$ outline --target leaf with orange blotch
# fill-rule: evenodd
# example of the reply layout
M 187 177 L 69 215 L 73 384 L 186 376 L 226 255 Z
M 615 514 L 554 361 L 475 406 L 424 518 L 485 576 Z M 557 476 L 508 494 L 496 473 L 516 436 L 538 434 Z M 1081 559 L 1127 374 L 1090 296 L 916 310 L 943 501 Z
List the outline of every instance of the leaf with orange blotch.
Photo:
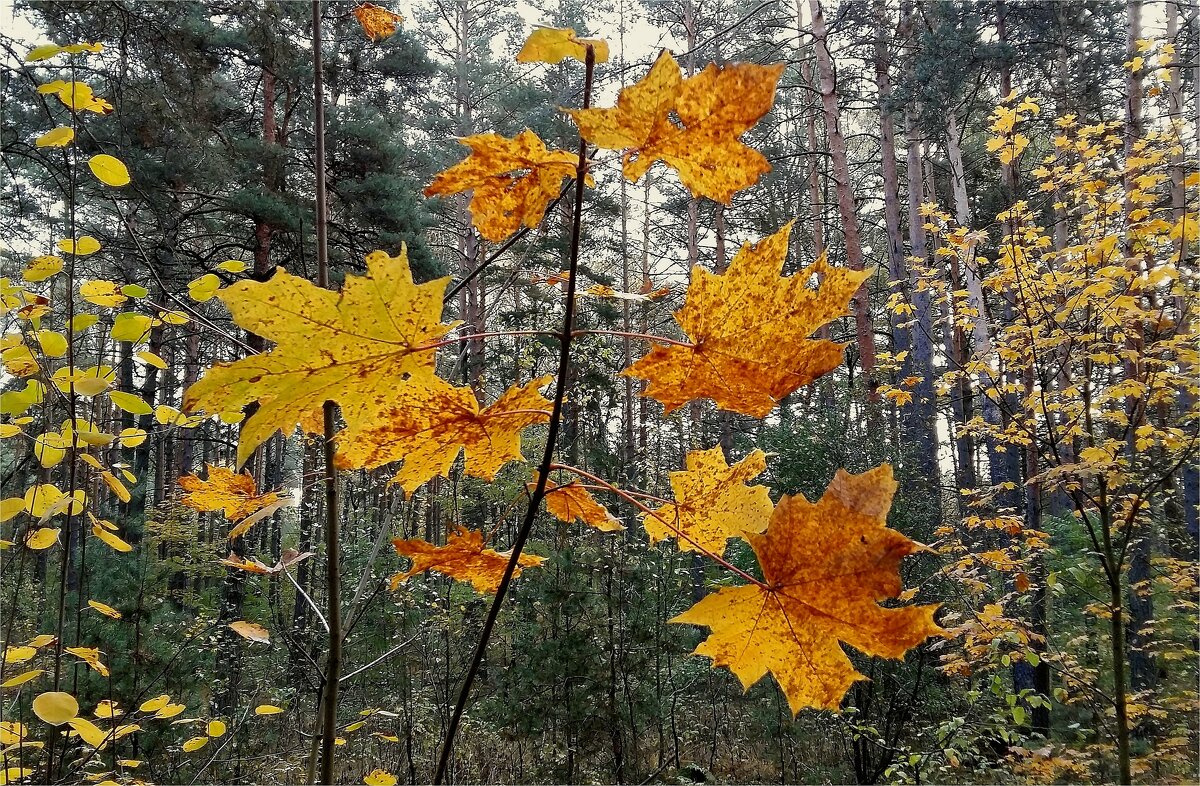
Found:
M 408 494 L 435 476 L 447 476 L 451 466 L 461 451 L 466 450 L 466 474 L 491 481 L 505 462 L 524 460 L 519 447 L 521 431 L 527 426 L 549 421 L 551 403 L 537 391 L 552 379 L 543 375 L 523 387 L 512 387 L 493 404 L 482 410 L 471 388 L 454 386 L 437 379 L 422 387 L 409 386 L 395 397 L 392 408 L 379 414 L 377 427 L 361 432 L 358 440 L 339 440 L 336 462 L 339 467 L 372 467 L 403 459 L 403 464 L 393 478 Z
M 433 570 L 460 581 L 470 582 L 477 591 L 483 593 L 496 593 L 510 558 L 510 552 L 499 552 L 485 547 L 483 533 L 457 526 L 444 546 L 437 546 L 419 539 L 393 539 L 393 545 L 397 553 L 412 560 L 412 565 L 408 571 L 396 573 L 390 579 L 390 587 L 393 591 L 407 578 L 427 570 Z M 544 557 L 522 553 L 513 574 L 514 578 L 520 575 L 524 568 L 537 566 L 546 561 Z
M 468 136 L 459 140 L 471 150 L 467 158 L 439 173 L 424 192 L 426 196 L 447 195 L 473 190 L 470 206 L 473 224 L 484 238 L 493 242 L 499 242 L 512 235 L 523 225 L 533 228 L 542 220 L 548 203 L 558 196 L 563 177 L 575 177 L 579 157 L 574 153 L 547 149 L 543 141 L 531 130 L 526 129 L 512 139 L 491 133 Z
M 278 492 L 258 493 L 255 479 L 248 474 L 239 474 L 230 469 L 208 464 L 207 481 L 191 475 L 178 478 L 178 484 L 187 492 L 180 501 L 186 506 L 201 512 L 221 511 L 229 521 L 239 521 L 281 500 Z
M 733 466 L 727 464 L 720 446 L 707 450 L 689 452 L 686 458 L 686 470 L 669 473 L 675 501 L 643 515 L 643 523 L 652 544 L 667 538 L 676 537 L 681 551 L 703 551 L 720 556 L 724 553 L 728 539 L 762 532 L 767 526 L 772 510 L 768 489 L 762 485 L 751 486 L 745 485 L 766 470 L 765 454 L 760 450 L 755 450 Z
M 640 179 L 656 161 L 662 161 L 677 171 L 683 184 L 697 197 L 704 196 L 728 205 L 736 192 L 752 185 L 771 168 L 763 155 L 742 143 L 739 138 L 772 108 L 777 83 L 785 64 L 765 66 L 737 62 L 720 67 L 712 63 L 695 76 L 683 80 L 678 64 L 669 53 L 663 51 L 644 79 L 620 92 L 616 108 L 567 110 L 576 122 L 584 139 L 605 149 L 624 150 L 623 172 L 631 183 Z M 671 120 L 671 111 L 679 119 L 679 125 Z
M 346 425 L 339 438 L 348 442 L 361 441 L 360 431 L 375 425 L 379 414 L 392 408 L 400 395 L 434 379 L 435 347 L 431 347 L 457 325 L 440 323 L 447 277 L 417 285 L 413 280 L 404 249 L 397 258 L 377 250 L 366 257 L 367 276 L 348 275 L 340 292 L 329 291 L 280 269 L 266 282 L 242 280 L 218 292 L 238 326 L 276 343 L 271 350 L 227 364 L 218 364 L 185 392 L 185 409 L 229 414 L 257 401 L 260 408 L 241 425 L 237 462 L 240 467 L 275 431 L 291 432 L 299 425 L 311 434 L 323 432 L 323 402 L 336 401 Z
M 897 485 L 887 464 L 856 476 L 839 470 L 820 502 L 811 504 L 801 495 L 781 498 L 763 535 L 747 535 L 762 568 L 763 584 L 719 589 L 670 622 L 708 626 L 712 632 L 694 651 L 713 659 L 713 666 L 728 666 L 747 690 L 770 671 L 785 692 L 793 714 L 806 707 L 836 709 L 852 683 L 865 677 L 855 670 L 840 643 L 848 644 L 864 654 L 897 659 L 928 637 L 948 635 L 933 621 L 937 605 L 884 608 L 877 601 L 898 596 L 903 588 L 898 569 L 902 557 L 926 549 L 886 526 L 886 517 Z
M 403 16 L 371 3 L 364 2 L 353 9 L 353 13 L 368 38 L 376 42 L 382 41 L 394 35 L 400 24 L 405 20 Z
M 556 64 L 569 57 L 586 63 L 586 51 L 588 46 L 592 47 L 595 64 L 607 62 L 609 57 L 609 50 L 606 41 L 595 39 L 579 39 L 573 29 L 543 28 L 534 29 L 515 58 L 518 63 L 531 63 L 540 62 Z
M 269 631 L 261 625 L 243 620 L 237 620 L 227 626 L 236 633 L 250 641 L 258 643 L 269 643 L 270 639 Z
M 578 520 L 602 532 L 612 532 L 626 529 L 606 508 L 595 500 L 590 493 L 577 482 L 573 481 L 562 485 L 547 483 L 545 500 L 547 511 L 560 520 L 569 523 Z
M 693 399 L 712 398 L 721 409 L 764 418 L 784 396 L 835 368 L 842 362 L 844 345 L 821 339 L 801 339 L 846 312 L 848 301 L 871 272 L 830 266 L 824 257 L 792 276 L 781 277 L 791 223 L 755 245 L 746 244 L 738 251 L 726 273 L 717 275 L 696 266 L 683 308 L 675 313 L 676 320 L 690 340 L 690 345 L 659 345 L 621 373 L 650 381 L 644 394 L 661 401 L 667 414 Z M 817 289 L 807 285 L 813 277 L 821 282 Z

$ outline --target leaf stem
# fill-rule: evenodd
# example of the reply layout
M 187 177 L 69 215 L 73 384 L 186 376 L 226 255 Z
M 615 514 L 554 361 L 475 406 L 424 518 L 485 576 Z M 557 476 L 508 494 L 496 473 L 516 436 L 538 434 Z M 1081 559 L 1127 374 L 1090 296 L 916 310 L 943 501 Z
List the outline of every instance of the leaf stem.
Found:
M 446 781 L 449 761 L 462 716 L 497 618 L 537 513 L 546 493 L 546 485 L 561 424 L 574 324 L 576 283 L 580 248 L 582 207 L 588 165 L 586 143 L 581 135 L 576 169 L 570 250 L 570 276 L 567 285 L 556 385 L 545 450 L 541 461 L 536 484 L 510 554 L 510 558 L 487 616 L 456 702 L 441 750 L 433 783 L 440 785 Z M 585 81 L 582 108 L 590 108 L 595 60 L 594 48 L 587 44 L 585 60 Z
M 595 329 L 579 330 L 573 332 L 573 336 L 593 335 L 607 335 L 619 337 L 624 337 L 647 340 L 656 343 L 674 345 L 691 349 L 696 348 L 696 344 L 689 342 L 672 339 L 660 336 L 636 332 Z

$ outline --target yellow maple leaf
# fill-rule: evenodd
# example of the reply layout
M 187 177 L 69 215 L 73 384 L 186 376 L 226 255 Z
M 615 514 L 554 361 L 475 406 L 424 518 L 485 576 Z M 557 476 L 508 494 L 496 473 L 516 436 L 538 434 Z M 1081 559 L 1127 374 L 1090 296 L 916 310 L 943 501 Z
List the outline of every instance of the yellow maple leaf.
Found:
M 180 477 L 177 483 L 187 492 L 181 500 L 182 504 L 200 512 L 221 511 L 226 518 L 232 521 L 242 520 L 262 509 L 279 501 L 280 496 L 277 491 L 259 494 L 254 478 L 248 474 L 239 474 L 230 469 L 208 464 L 206 481 L 191 475 Z
M 395 34 L 399 26 L 404 20 L 403 16 L 371 3 L 364 2 L 354 8 L 353 13 L 368 38 L 376 42 L 384 40 Z
M 670 479 L 676 501 L 643 515 L 643 523 L 652 544 L 667 538 L 676 537 L 681 551 L 705 551 L 719 556 L 724 553 L 728 539 L 763 532 L 773 511 L 767 487 L 745 485 L 766 470 L 765 454 L 757 449 L 731 467 L 726 462 L 720 446 L 707 450 L 690 451 L 686 458 L 686 471 L 671 472 Z
M 712 632 L 694 651 L 712 658 L 714 667 L 728 666 L 746 690 L 770 671 L 784 691 L 794 715 L 804 707 L 836 709 L 851 684 L 864 677 L 855 670 L 839 642 L 843 642 L 868 655 L 897 659 L 928 637 L 946 634 L 933 620 L 936 604 L 885 609 L 877 601 L 898 596 L 903 588 L 898 570 L 901 558 L 925 548 L 886 526 L 886 516 L 897 485 L 887 464 L 857 476 L 840 469 L 819 503 L 811 504 L 801 495 L 780 499 L 765 534 L 747 536 L 762 567 L 764 584 L 725 588 L 709 595 L 670 622 L 708 626 Z
M 785 64 L 765 66 L 737 62 L 720 67 L 712 63 L 695 76 L 683 80 L 678 64 L 669 53 L 663 52 L 642 81 L 622 90 L 614 108 L 569 110 L 585 139 L 599 147 L 624 151 L 623 170 L 627 180 L 636 181 L 658 160 L 677 170 L 681 180 L 694 196 L 703 196 L 728 204 L 736 192 L 752 185 L 771 167 L 762 155 L 739 140 L 773 105 L 776 84 Z M 680 123 L 671 120 L 671 111 Z
M 593 48 L 594 64 L 608 62 L 609 52 L 606 41 L 595 39 L 579 39 L 573 29 L 545 28 L 536 28 L 530 34 L 516 58 L 517 62 L 522 63 L 542 62 L 556 64 L 569 57 L 584 62 L 586 58 L 586 50 L 589 45 Z
M 569 523 L 578 520 L 587 525 L 604 532 L 620 531 L 626 529 L 606 508 L 594 499 L 587 489 L 583 488 L 578 482 L 573 481 L 562 485 L 556 485 L 547 481 L 545 501 L 547 511 L 560 520 Z
M 381 412 L 376 426 L 359 432 L 356 439 L 340 439 L 336 461 L 339 467 L 373 467 L 403 459 L 403 464 L 392 480 L 410 493 L 435 476 L 447 476 L 451 466 L 462 450 L 466 452 L 465 470 L 469 475 L 491 481 L 505 462 L 523 459 L 520 449 L 520 431 L 527 426 L 549 421 L 551 403 L 537 391 L 550 382 L 551 377 L 543 376 L 522 387 L 513 386 L 492 405 L 482 409 L 470 387 L 454 387 L 437 378 L 422 386 L 409 386 L 398 393 L 387 411 Z
M 499 243 L 523 226 L 534 227 L 543 219 L 546 207 L 558 194 L 564 177 L 573 177 L 577 172 L 578 156 L 574 153 L 547 149 L 543 141 L 531 130 L 526 129 L 512 139 L 490 133 L 464 137 L 460 141 L 472 150 L 465 159 L 438 174 L 425 191 L 426 196 L 455 194 L 469 190 L 473 192 L 470 207 L 473 224 L 485 239 Z
M 469 582 L 480 593 L 496 593 L 510 558 L 510 552 L 499 552 L 485 547 L 483 533 L 458 526 L 448 539 L 445 546 L 436 546 L 421 539 L 393 539 L 393 545 L 397 553 L 412 560 L 412 567 L 407 571 L 396 573 L 390 579 L 390 587 L 394 591 L 400 583 L 413 575 L 429 570 L 439 572 L 456 580 Z M 522 553 L 512 577 L 518 577 L 524 568 L 537 566 L 546 561 L 544 557 Z
M 237 461 L 240 467 L 260 444 L 278 430 L 289 434 L 298 424 L 311 434 L 323 431 L 322 406 L 327 399 L 339 403 L 346 426 L 341 439 L 354 442 L 359 432 L 374 425 L 380 412 L 387 412 L 410 385 L 428 384 L 434 377 L 434 349 L 425 346 L 442 338 L 457 325 L 439 323 L 447 277 L 414 286 L 405 250 L 396 258 L 378 250 L 366 256 L 367 276 L 348 276 L 340 293 L 324 289 L 281 269 L 267 282 L 239 281 L 218 293 L 238 325 L 276 343 L 271 351 L 214 367 L 184 394 L 187 411 L 234 412 L 256 400 L 261 406 L 241 427 Z
M 660 345 L 621 373 L 650 381 L 644 394 L 661 401 L 667 414 L 693 399 L 710 398 L 722 409 L 761 418 L 767 415 L 782 397 L 837 367 L 841 363 L 844 344 L 800 338 L 845 313 L 850 298 L 871 272 L 830 266 L 823 257 L 790 278 L 779 276 L 787 251 L 791 223 L 755 245 L 743 245 L 724 275 L 714 274 L 695 267 L 684 305 L 674 316 L 690 340 L 690 345 Z M 814 277 L 822 282 L 816 290 L 807 285 Z

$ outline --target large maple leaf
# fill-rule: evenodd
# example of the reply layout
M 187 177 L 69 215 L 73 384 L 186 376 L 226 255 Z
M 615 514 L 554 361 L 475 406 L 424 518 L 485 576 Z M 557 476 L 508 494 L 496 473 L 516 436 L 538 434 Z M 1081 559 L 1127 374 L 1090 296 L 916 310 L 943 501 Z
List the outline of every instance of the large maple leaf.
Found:
M 661 402 L 667 414 L 693 399 L 712 398 L 720 408 L 760 418 L 766 416 L 782 397 L 837 367 L 842 361 L 844 344 L 803 338 L 831 320 L 845 314 L 849 299 L 871 272 L 829 266 L 823 257 L 798 273 L 784 278 L 780 275 L 787 251 L 791 224 L 754 245 L 746 244 L 737 252 L 726 273 L 720 275 L 695 267 L 684 305 L 674 317 L 691 342 L 687 347 L 676 344 L 658 346 L 621 373 L 649 380 L 645 393 Z M 808 286 L 813 278 L 821 282 L 818 288 Z
M 682 182 L 696 196 L 703 196 L 728 204 L 736 192 L 754 184 L 771 167 L 762 155 L 739 140 L 773 106 L 775 89 L 785 64 L 763 66 L 739 62 L 721 67 L 711 64 L 695 76 L 683 80 L 678 64 L 669 53 L 663 51 L 644 79 L 620 92 L 615 108 L 568 110 L 586 140 L 602 148 L 624 150 L 623 171 L 628 180 L 637 181 L 658 160 L 677 170 Z M 672 110 L 680 123 L 671 120 Z
M 233 362 L 217 364 L 185 393 L 184 404 L 187 411 L 231 412 L 257 401 L 260 408 L 242 425 L 237 460 L 239 466 L 275 431 L 291 432 L 298 425 L 313 434 L 322 432 L 322 405 L 327 399 L 338 403 L 347 426 L 339 438 L 351 442 L 413 390 L 433 383 L 435 350 L 429 347 L 457 325 L 440 323 L 443 295 L 448 277 L 415 286 L 404 249 L 397 258 L 377 250 L 366 257 L 367 276 L 348 276 L 340 293 L 324 289 L 281 269 L 267 282 L 243 281 L 217 292 L 239 326 L 276 343 L 270 351 Z
M 685 471 L 671 472 L 670 480 L 676 501 L 643 515 L 643 523 L 652 544 L 669 537 L 677 537 L 680 551 L 704 551 L 718 556 L 724 553 L 728 539 L 763 532 L 773 511 L 767 487 L 745 485 L 766 470 L 765 454 L 760 450 L 756 450 L 731 467 L 726 462 L 721 447 L 716 447 L 709 450 L 688 452 Z
M 442 573 L 456 580 L 470 582 L 480 593 L 496 593 L 510 558 L 510 552 L 498 552 L 485 546 L 484 533 L 459 526 L 448 538 L 445 546 L 437 546 L 421 539 L 393 539 L 393 545 L 397 553 L 410 559 L 412 564 L 409 570 L 394 574 L 390 579 L 390 587 L 394 591 L 400 583 L 413 575 L 429 570 Z M 537 566 L 546 561 L 544 557 L 522 553 L 513 574 L 514 578 L 520 575 L 524 568 Z
M 946 634 L 933 620 L 937 605 L 884 608 L 877 601 L 898 596 L 903 586 L 897 569 L 902 558 L 925 548 L 886 526 L 886 516 L 897 485 L 887 464 L 858 476 L 839 470 L 824 496 L 814 505 L 800 495 L 782 498 L 774 510 L 766 534 L 748 536 L 761 566 L 765 584 L 720 589 L 670 621 L 711 627 L 711 634 L 694 651 L 713 659 L 713 666 L 728 666 L 746 690 L 770 671 L 781 686 L 794 713 L 805 707 L 836 709 L 850 686 L 864 676 L 855 670 L 841 645 L 841 641 L 868 655 L 898 659 L 926 638 Z
M 355 438 L 342 440 L 335 460 L 339 467 L 372 467 L 399 460 L 404 462 L 393 479 L 409 493 L 435 476 L 445 476 L 462 449 L 466 452 L 465 471 L 472 476 L 491 481 L 505 462 L 523 459 L 520 449 L 520 432 L 526 426 L 549 421 L 551 403 L 537 391 L 551 381 L 551 376 L 543 376 L 522 387 L 514 386 L 487 408 L 481 409 L 471 387 L 453 387 L 437 378 L 418 387 L 410 386 L 397 392 L 388 409 L 380 412 L 376 426 L 358 432 Z
M 528 128 L 512 139 L 491 133 L 469 136 L 459 140 L 472 150 L 467 158 L 438 174 L 425 191 L 426 196 L 453 194 L 469 190 L 473 191 L 470 207 L 473 223 L 485 239 L 495 242 L 503 241 L 522 226 L 535 227 L 543 218 L 547 204 L 558 195 L 562 179 L 576 175 L 579 158 L 575 153 L 548 150 L 540 138 Z

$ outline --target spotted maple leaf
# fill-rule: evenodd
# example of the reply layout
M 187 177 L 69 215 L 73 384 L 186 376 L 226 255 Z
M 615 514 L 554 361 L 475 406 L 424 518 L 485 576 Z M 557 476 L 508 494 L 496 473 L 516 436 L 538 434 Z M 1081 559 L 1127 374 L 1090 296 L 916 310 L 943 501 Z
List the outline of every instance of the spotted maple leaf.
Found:
M 933 619 L 937 605 L 883 607 L 878 601 L 899 596 L 903 586 L 897 569 L 902 558 L 925 548 L 886 526 L 886 517 L 897 485 L 887 464 L 857 476 L 839 470 L 823 497 L 814 505 L 800 495 L 782 498 L 775 508 L 765 534 L 747 536 L 762 569 L 763 584 L 722 588 L 670 621 L 706 626 L 712 631 L 694 652 L 712 658 L 714 667 L 728 666 L 746 690 L 770 671 L 781 686 L 794 714 L 804 707 L 836 709 L 850 686 L 863 677 L 853 666 L 842 647 L 842 642 L 867 655 L 897 659 L 928 637 L 946 635 Z
M 691 343 L 658 346 L 621 373 L 649 380 L 644 394 L 660 401 L 668 413 L 692 400 L 711 397 L 720 408 L 760 418 L 766 416 L 782 397 L 837 367 L 842 361 L 844 344 L 803 338 L 830 321 L 845 314 L 849 299 L 871 272 L 830 266 L 824 257 L 792 276 L 781 277 L 791 224 L 754 245 L 746 244 L 738 251 L 725 274 L 714 274 L 698 266 L 694 269 L 684 305 L 674 316 Z M 821 281 L 818 287 L 809 286 L 812 280 Z

